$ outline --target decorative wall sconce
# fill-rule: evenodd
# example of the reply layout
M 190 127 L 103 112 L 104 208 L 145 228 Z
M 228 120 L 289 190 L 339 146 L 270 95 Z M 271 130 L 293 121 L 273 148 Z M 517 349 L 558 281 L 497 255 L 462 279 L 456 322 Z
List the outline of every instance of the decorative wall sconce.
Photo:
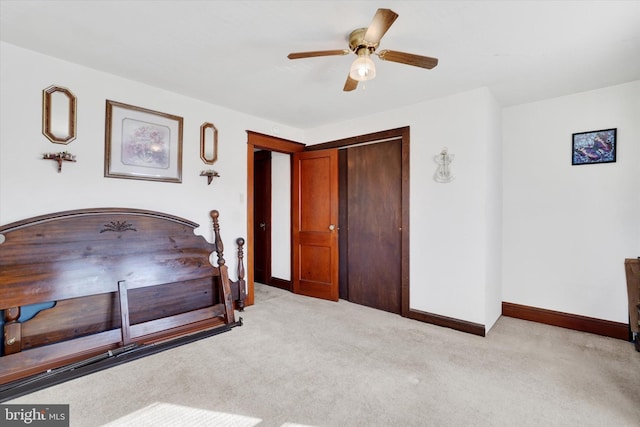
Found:
M 43 90 L 42 132 L 51 142 L 61 144 L 68 144 L 76 138 L 76 107 L 77 101 L 75 95 L 67 88 L 55 86 L 50 86 Z
M 438 165 L 438 166 L 434 175 L 434 181 L 441 183 L 448 183 L 452 181 L 455 177 L 452 175 L 450 165 L 453 160 L 455 156 L 451 154 L 448 154 L 448 150 L 445 146 L 438 155 L 434 156 L 434 160 Z
M 43 159 L 48 159 L 57 161 L 58 165 L 58 173 L 60 173 L 62 168 L 62 162 L 65 161 L 76 162 L 76 156 L 64 151 L 65 152 L 51 153 L 46 153 L 43 155 Z
M 214 170 L 210 169 L 210 170 L 201 171 L 200 176 L 207 176 L 208 180 L 208 185 L 210 185 L 212 181 L 213 177 L 219 177 L 220 175 Z

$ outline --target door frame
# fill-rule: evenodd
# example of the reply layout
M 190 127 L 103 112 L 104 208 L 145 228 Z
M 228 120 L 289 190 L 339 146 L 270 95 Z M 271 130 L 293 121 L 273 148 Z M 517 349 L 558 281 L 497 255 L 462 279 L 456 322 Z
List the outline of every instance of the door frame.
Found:
M 247 134 L 248 138 L 247 143 L 247 235 L 246 246 L 247 268 L 247 297 L 244 305 L 253 305 L 254 303 L 254 229 L 254 220 L 253 216 L 254 204 L 253 200 L 254 196 L 254 159 L 253 154 L 255 149 L 262 149 L 291 155 L 297 152 L 305 151 L 305 145 L 301 143 L 256 132 L 247 130 Z
M 330 148 L 342 148 L 354 145 L 401 138 L 402 142 L 402 202 L 401 261 L 402 265 L 401 292 L 401 316 L 413 318 L 424 321 L 415 310 L 410 310 L 409 267 L 409 216 L 410 140 L 410 126 L 399 128 L 366 134 L 308 146 L 298 142 L 247 130 L 248 137 L 247 148 L 247 243 L 246 247 L 247 265 L 247 294 L 246 305 L 254 305 L 254 243 L 253 226 L 254 168 L 253 155 L 254 149 L 264 149 L 291 155 L 296 152 L 319 150 Z M 293 268 L 293 261 L 290 266 Z
M 350 146 L 380 142 L 387 140 L 400 139 L 402 148 L 402 166 L 401 189 L 402 194 L 401 211 L 401 312 L 401 316 L 414 318 L 412 311 L 410 310 L 409 279 L 410 275 L 409 260 L 409 252 L 410 248 L 409 241 L 409 203 L 410 199 L 409 195 L 410 167 L 410 126 L 404 127 L 347 138 L 309 146 L 307 146 L 305 151 L 310 151 L 321 150 L 331 148 L 345 148 Z

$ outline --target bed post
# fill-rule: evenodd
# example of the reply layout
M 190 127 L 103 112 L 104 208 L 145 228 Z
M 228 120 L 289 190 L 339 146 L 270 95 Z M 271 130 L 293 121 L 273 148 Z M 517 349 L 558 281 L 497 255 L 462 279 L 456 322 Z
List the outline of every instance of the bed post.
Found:
M 235 323 L 234 310 L 230 283 L 228 275 L 228 269 L 225 263 L 226 263 L 223 256 L 223 244 L 220 236 L 218 219 L 219 217 L 219 211 L 213 209 L 210 213 L 213 223 L 215 249 L 217 254 L 217 258 L 218 268 L 220 272 L 220 280 L 223 290 L 224 303 L 226 319 L 230 323 Z
M 244 279 L 245 275 L 245 271 L 243 261 L 244 255 L 243 251 L 243 247 L 245 243 L 244 239 L 240 237 L 236 241 L 238 248 L 238 266 L 237 275 L 238 279 L 237 283 L 238 291 L 238 297 L 236 301 L 237 307 L 239 311 L 244 311 L 244 302 L 246 298 L 246 293 L 245 289 L 246 285 Z

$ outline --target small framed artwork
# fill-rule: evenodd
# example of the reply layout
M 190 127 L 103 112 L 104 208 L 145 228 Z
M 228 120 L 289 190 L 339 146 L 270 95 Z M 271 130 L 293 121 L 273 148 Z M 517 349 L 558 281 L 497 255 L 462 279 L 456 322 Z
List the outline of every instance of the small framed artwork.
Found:
M 617 145 L 617 137 L 616 139 L 617 128 L 585 132 L 572 134 L 572 165 L 577 165 L 601 163 L 610 163 L 616 161 Z
M 157 181 L 181 183 L 182 173 L 182 149 L 183 117 L 150 110 L 109 100 L 106 100 L 105 146 L 105 177 L 109 177 Z

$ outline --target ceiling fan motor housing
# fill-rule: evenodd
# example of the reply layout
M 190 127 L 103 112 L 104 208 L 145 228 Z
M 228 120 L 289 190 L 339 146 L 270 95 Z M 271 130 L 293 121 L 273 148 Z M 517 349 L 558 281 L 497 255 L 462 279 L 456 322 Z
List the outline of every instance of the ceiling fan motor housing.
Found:
M 363 48 L 367 48 L 372 54 L 379 45 L 379 42 L 373 43 L 365 40 L 364 38 L 367 28 L 360 28 L 351 32 L 349 39 L 349 46 L 352 52 L 357 54 L 359 49 Z

